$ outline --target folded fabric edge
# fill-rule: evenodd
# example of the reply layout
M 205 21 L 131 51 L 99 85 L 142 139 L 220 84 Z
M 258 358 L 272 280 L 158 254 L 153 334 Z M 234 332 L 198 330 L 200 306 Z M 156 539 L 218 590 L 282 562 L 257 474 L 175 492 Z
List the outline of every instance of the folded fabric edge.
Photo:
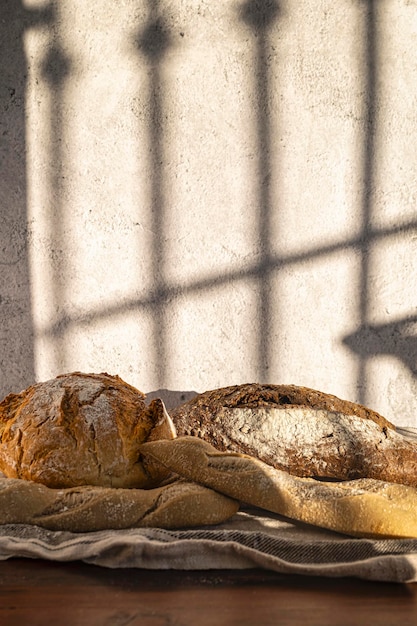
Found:
M 79 560 L 86 563 L 111 568 L 130 568 L 176 570 L 245 569 L 260 568 L 280 573 L 327 577 L 352 577 L 381 582 L 409 583 L 417 581 L 417 548 L 414 541 L 406 543 L 396 540 L 389 542 L 376 542 L 352 539 L 343 541 L 323 540 L 313 544 L 307 541 L 277 540 L 264 533 L 244 531 L 217 531 L 218 535 L 210 538 L 210 531 L 165 531 L 157 529 L 142 531 L 88 533 L 74 536 L 70 533 L 54 533 L 53 542 L 48 541 L 48 531 L 35 531 L 38 536 L 30 537 L 31 529 L 14 527 L 14 533 L 3 526 L 3 534 L 0 538 L 0 561 L 12 558 L 37 558 L 64 562 Z M 345 554 L 347 560 L 330 560 Z M 57 541 L 59 534 L 63 534 L 61 542 Z M 23 536 L 18 538 L 17 533 L 23 531 Z M 319 558 L 323 562 L 313 562 Z

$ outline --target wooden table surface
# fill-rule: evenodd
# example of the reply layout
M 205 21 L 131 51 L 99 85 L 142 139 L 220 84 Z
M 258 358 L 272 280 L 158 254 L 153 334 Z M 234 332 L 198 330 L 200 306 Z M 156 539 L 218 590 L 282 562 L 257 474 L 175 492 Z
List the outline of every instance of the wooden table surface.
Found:
M 114 570 L 77 562 L 63 563 L 25 559 L 12 559 L 0 562 L 0 626 L 224 626 L 293 626 L 333 626 L 362 624 L 368 626 L 417 626 L 417 584 L 404 585 L 362 581 L 358 579 L 335 579 L 286 576 L 258 570 L 189 572 L 130 569 Z

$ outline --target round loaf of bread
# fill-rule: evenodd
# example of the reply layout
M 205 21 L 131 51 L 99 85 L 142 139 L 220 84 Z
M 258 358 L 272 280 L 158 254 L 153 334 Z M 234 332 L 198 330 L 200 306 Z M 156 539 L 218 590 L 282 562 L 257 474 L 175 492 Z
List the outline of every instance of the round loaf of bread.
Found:
M 244 384 L 204 392 L 170 412 L 178 436 L 192 435 L 206 441 L 219 450 L 251 455 L 276 468 L 298 476 L 326 479 L 347 480 L 358 478 L 372 478 L 380 480 L 417 486 L 417 443 L 408 440 L 397 431 L 394 425 L 382 416 L 362 405 L 340 399 L 335 396 L 311 389 L 292 385 L 280 385 Z
M 150 488 L 159 485 L 169 473 L 159 466 L 144 463 L 139 452 L 139 445 L 147 441 L 175 437 L 175 430 L 161 400 L 155 400 L 147 407 L 144 394 L 118 377 L 107 374 L 87 374 L 76 372 L 59 376 L 54 379 L 34 385 L 18 394 L 9 394 L 0 404 L 0 469 L 6 477 L 23 479 L 41 483 L 49 487 L 60 488 L 90 485 L 107 487 Z

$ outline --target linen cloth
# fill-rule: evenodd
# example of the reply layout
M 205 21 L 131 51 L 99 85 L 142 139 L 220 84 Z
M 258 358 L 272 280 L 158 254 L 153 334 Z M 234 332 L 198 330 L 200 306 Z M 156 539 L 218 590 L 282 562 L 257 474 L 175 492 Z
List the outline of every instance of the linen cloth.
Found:
M 0 525 L 0 561 L 15 557 L 36 558 L 59 561 L 80 561 L 110 568 L 129 568 L 193 570 L 262 568 L 282 573 L 332 577 L 350 576 L 368 580 L 405 583 L 417 581 L 417 539 L 385 540 L 357 539 L 291 521 L 258 509 L 239 510 L 239 512 L 223 524 L 182 530 L 144 529 L 112 530 L 84 533 L 56 532 L 29 525 Z

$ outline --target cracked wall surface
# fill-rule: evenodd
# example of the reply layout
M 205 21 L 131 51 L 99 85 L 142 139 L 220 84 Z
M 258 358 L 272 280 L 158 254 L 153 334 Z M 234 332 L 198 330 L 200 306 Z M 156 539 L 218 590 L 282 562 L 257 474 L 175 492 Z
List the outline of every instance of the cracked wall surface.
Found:
M 399 425 L 417 426 L 417 306 L 414 287 L 417 276 L 416 154 L 417 116 L 417 4 L 414 0 L 319 1 L 305 0 L 197 0 L 130 0 L 89 3 L 79 0 L 4 0 L 0 12 L 0 397 L 68 371 L 110 372 L 152 395 L 162 389 L 173 406 L 192 392 L 247 382 L 292 383 L 311 387 L 368 405 Z

